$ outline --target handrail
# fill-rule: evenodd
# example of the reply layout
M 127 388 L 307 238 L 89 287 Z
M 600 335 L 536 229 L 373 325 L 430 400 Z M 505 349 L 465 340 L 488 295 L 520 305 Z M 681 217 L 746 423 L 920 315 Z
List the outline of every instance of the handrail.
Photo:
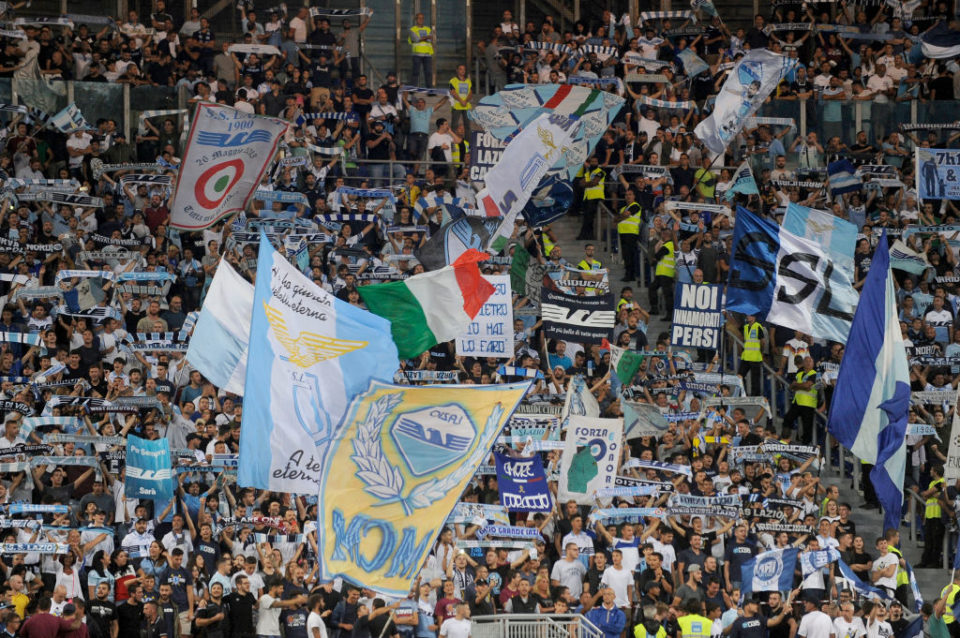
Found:
M 507 614 L 476 616 L 471 618 L 475 625 L 487 625 L 491 626 L 534 623 L 539 625 L 552 626 L 573 638 L 602 638 L 604 634 L 600 629 L 581 614 L 530 614 L 524 613 L 514 614 Z M 579 630 L 574 633 L 570 631 L 571 625 L 575 625 Z M 508 627 L 504 627 L 503 638 L 511 634 L 507 634 Z

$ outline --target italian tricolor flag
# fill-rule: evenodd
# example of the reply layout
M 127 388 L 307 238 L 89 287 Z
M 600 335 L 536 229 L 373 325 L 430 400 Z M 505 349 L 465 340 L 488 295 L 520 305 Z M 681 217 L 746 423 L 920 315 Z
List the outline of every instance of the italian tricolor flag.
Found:
M 611 366 L 621 383 L 625 385 L 629 385 L 641 366 L 644 356 L 637 353 L 611 344 L 605 338 L 602 342 L 601 347 L 610 351 L 611 355 Z
M 370 312 L 390 320 L 392 336 L 401 359 L 409 359 L 417 356 L 437 344 L 451 340 L 463 333 L 494 291 L 494 287 L 482 277 L 477 263 L 490 257 L 474 249 L 470 249 L 459 257 L 453 264 L 438 270 L 414 276 L 407 280 L 359 287 L 359 293 Z

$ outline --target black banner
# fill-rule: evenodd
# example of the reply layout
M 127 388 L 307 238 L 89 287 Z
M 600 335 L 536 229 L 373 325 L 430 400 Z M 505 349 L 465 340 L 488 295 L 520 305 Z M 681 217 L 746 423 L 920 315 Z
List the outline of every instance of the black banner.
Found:
M 556 292 L 544 287 L 541 294 L 541 310 L 545 336 L 578 342 L 599 343 L 604 339 L 611 339 L 615 318 L 612 295 L 584 296 L 569 295 Z
M 487 171 L 499 162 L 505 148 L 506 144 L 487 132 L 483 131 L 472 131 L 470 141 L 470 165 L 469 178 L 471 182 L 484 182 Z

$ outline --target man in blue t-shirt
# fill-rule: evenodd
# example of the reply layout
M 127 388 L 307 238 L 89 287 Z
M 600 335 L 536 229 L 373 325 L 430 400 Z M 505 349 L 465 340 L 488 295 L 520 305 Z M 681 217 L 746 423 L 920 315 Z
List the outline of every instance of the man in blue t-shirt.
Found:
M 193 581 L 191 575 L 183 566 L 184 551 L 178 547 L 172 550 L 170 566 L 162 578 L 161 585 L 169 585 L 171 589 L 170 598 L 177 608 L 180 622 L 180 636 L 191 636 L 191 623 L 193 619 L 194 603 Z

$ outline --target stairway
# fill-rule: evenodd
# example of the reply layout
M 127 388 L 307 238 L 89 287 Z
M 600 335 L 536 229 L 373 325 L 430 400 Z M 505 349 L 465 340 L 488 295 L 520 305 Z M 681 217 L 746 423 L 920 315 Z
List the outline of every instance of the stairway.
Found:
M 649 308 L 646 288 L 638 288 L 636 282 L 628 283 L 619 281 L 623 275 L 623 264 L 618 254 L 610 253 L 600 254 L 600 243 L 576 240 L 580 227 L 580 217 L 566 216 L 554 222 L 551 227 L 556 235 L 564 258 L 575 265 L 583 256 L 584 248 L 587 243 L 594 243 L 597 247 L 597 257 L 609 271 L 609 279 L 615 300 L 619 299 L 619 294 L 623 287 L 629 285 L 634 288 L 634 298 L 645 308 Z M 851 518 L 856 525 L 858 535 L 863 536 L 868 552 L 874 553 L 874 540 L 883 533 L 883 520 L 880 510 L 867 510 L 860 507 L 863 497 L 853 491 L 851 479 L 843 478 L 824 470 L 822 479 L 823 485 L 836 485 L 840 487 L 841 501 L 850 503 L 852 510 Z M 916 578 L 923 600 L 931 602 L 937 598 L 941 589 L 950 582 L 950 571 L 942 569 L 916 569 Z M 901 547 L 905 557 L 911 565 L 920 563 L 922 548 L 913 547 L 908 537 L 909 528 L 905 526 L 901 528 Z M 659 335 L 669 331 L 671 324 L 660 320 L 658 316 L 653 316 L 647 331 L 648 339 L 652 345 Z

